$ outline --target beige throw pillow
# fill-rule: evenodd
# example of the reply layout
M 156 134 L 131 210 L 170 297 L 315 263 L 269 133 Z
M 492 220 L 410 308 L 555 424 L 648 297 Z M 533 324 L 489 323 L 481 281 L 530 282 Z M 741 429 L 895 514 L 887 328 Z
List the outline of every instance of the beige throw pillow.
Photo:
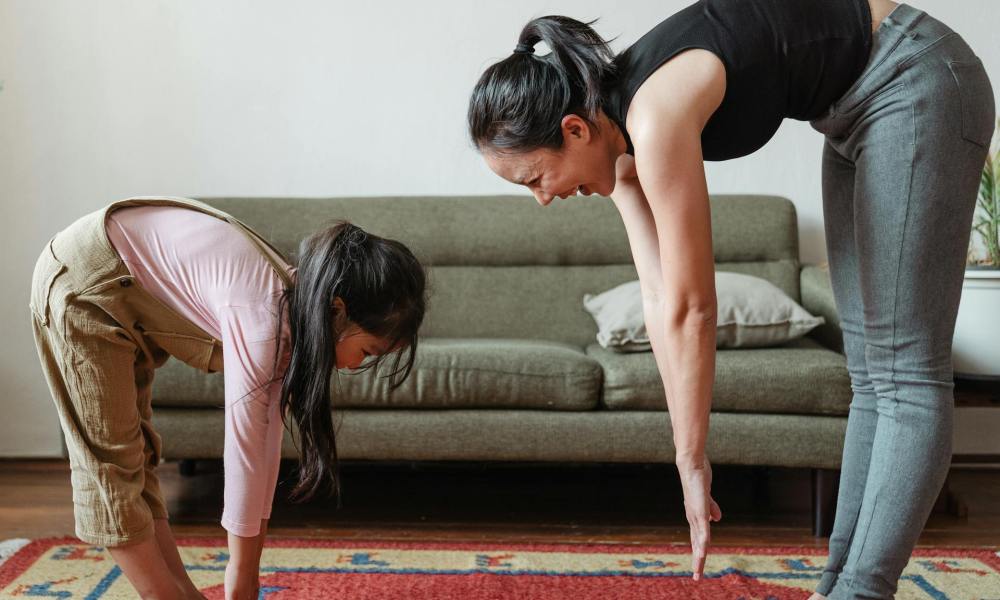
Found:
M 716 288 L 718 308 L 717 348 L 744 348 L 774 346 L 799 338 L 826 321 L 821 317 L 813 316 L 772 283 L 760 278 L 737 273 L 716 271 Z M 603 347 L 622 352 L 647 351 L 651 349 L 644 322 L 641 292 L 638 280 L 622 284 L 598 295 L 584 294 L 584 308 L 592 315 L 598 326 L 597 340 Z

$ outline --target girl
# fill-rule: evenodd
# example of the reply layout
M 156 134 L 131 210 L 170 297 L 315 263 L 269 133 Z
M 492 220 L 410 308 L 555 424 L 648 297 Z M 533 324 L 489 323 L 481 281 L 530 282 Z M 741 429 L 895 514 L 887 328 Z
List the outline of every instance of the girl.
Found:
M 147 197 L 119 201 L 81 218 L 51 240 L 36 263 L 30 303 L 38 352 L 61 420 L 70 460 L 77 537 L 89 543 L 105 546 L 142 598 L 203 598 L 185 572 L 167 521 L 167 513 L 154 469 L 160 459 L 161 440 L 151 425 L 151 386 L 155 369 L 171 356 L 207 372 L 225 370 L 225 505 L 221 523 L 228 532 L 229 561 L 225 575 L 226 598 L 257 598 L 259 562 L 279 466 L 283 424 L 288 419 L 297 432 L 302 462 L 293 495 L 301 500 L 338 488 L 336 446 L 331 417 L 330 377 L 334 367 L 356 369 L 370 356 L 378 357 L 364 368 L 375 368 L 392 352 L 392 388 L 399 387 L 411 370 L 425 308 L 425 272 L 404 244 L 375 236 L 343 221 L 302 241 L 297 269 L 292 269 L 273 247 L 233 217 L 202 203 L 185 198 Z
M 806 120 L 824 135 L 823 194 L 827 249 L 854 395 L 847 427 L 837 512 L 827 565 L 813 598 L 889 598 L 937 496 L 950 462 L 953 402 L 950 352 L 978 183 L 992 132 L 995 108 L 991 86 L 979 59 L 957 33 L 921 10 L 886 0 L 700 0 L 661 22 L 623 53 L 613 56 L 605 41 L 588 25 L 563 16 L 541 17 L 524 26 L 512 55 L 489 67 L 474 88 L 468 110 L 469 134 L 490 168 L 502 178 L 528 187 L 541 205 L 582 192 L 610 195 L 623 218 L 643 293 L 645 320 L 666 393 L 691 536 L 693 578 L 701 576 L 712 522 L 722 517 L 710 493 L 711 469 L 705 453 L 715 360 L 715 295 L 710 213 L 703 161 L 732 159 L 752 153 L 769 140 L 784 117 Z M 533 51 L 542 40 L 552 52 L 541 57 Z

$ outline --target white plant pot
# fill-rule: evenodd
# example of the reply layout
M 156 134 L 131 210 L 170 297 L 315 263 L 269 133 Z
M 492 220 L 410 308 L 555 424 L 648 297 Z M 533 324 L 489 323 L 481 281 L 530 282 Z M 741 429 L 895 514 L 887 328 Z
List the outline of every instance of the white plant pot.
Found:
M 975 378 L 1000 378 L 1000 270 L 970 270 L 965 272 L 962 296 L 957 319 L 953 345 L 953 367 L 956 375 Z

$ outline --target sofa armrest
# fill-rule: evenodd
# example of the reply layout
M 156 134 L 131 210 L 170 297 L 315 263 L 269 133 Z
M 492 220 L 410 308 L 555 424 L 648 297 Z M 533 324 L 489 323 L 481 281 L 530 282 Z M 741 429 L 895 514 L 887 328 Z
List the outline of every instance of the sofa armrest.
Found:
M 827 347 L 838 352 L 843 352 L 843 343 L 839 317 L 836 308 L 828 266 L 824 263 L 820 265 L 807 264 L 802 267 L 800 274 L 800 283 L 802 302 L 802 306 L 813 315 L 824 317 L 826 323 L 813 330 L 809 335 Z

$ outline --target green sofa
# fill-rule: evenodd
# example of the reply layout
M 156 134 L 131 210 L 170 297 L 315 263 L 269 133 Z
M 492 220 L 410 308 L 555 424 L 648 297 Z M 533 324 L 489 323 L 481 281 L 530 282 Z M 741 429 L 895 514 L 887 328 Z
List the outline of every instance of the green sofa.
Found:
M 618 354 L 597 345 L 595 324 L 581 303 L 584 293 L 598 293 L 637 277 L 622 221 L 609 198 L 576 197 L 543 208 L 526 196 L 465 197 L 273 198 L 207 198 L 203 199 L 241 219 L 291 255 L 302 237 L 336 218 L 347 218 L 371 232 L 403 241 L 429 269 L 430 299 L 414 371 L 403 387 L 390 394 L 384 381 L 369 374 L 341 374 L 334 383 L 333 405 L 339 428 L 338 447 L 342 459 L 409 461 L 513 461 L 643 463 L 673 462 L 673 445 L 663 388 L 651 353 Z M 832 523 L 837 481 L 851 392 L 828 275 L 821 267 L 799 265 L 796 213 L 792 202 L 778 197 L 741 195 L 711 197 L 716 269 L 764 277 L 828 322 L 808 336 L 779 348 L 718 351 L 708 455 L 713 463 L 812 468 L 814 472 L 814 533 L 826 536 Z M 154 423 L 164 438 L 164 456 L 173 459 L 221 458 L 223 441 L 222 376 L 207 375 L 172 360 L 156 374 Z M 296 456 L 286 431 L 285 456 Z

